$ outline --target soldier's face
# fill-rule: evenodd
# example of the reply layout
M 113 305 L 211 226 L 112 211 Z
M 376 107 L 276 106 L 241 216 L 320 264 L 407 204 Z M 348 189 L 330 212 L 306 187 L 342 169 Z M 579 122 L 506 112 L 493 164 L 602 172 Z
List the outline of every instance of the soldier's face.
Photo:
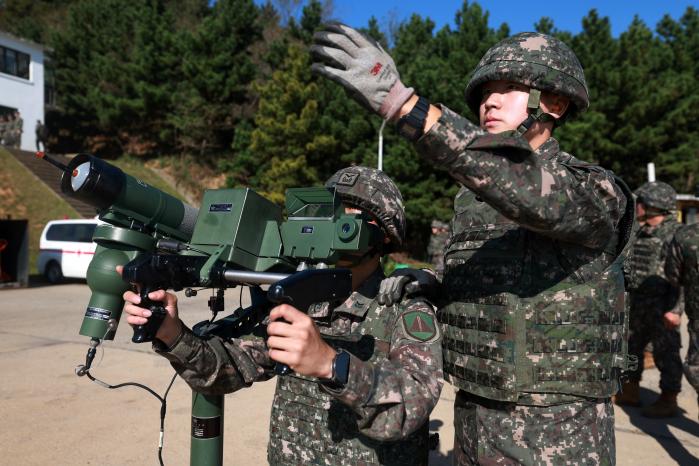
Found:
M 479 110 L 480 127 L 490 133 L 498 133 L 510 130 L 514 130 L 528 117 L 527 108 L 529 93 L 529 87 L 508 81 L 499 80 L 486 83 L 481 87 L 482 97 Z
M 636 213 L 637 221 L 641 224 L 645 223 L 646 217 L 646 210 L 644 204 L 638 202 L 635 207 L 636 209 Z

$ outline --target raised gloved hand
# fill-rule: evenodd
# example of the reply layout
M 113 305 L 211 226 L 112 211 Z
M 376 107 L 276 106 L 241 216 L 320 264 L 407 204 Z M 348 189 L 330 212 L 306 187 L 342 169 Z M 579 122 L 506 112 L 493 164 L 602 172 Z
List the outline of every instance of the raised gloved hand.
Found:
M 393 60 L 376 41 L 363 35 L 354 29 L 341 23 L 328 23 L 323 30 L 314 34 L 314 43 L 310 50 L 314 58 L 319 61 L 312 65 L 313 72 L 337 82 L 345 88 L 355 100 L 369 109 L 377 113 L 383 118 L 389 120 L 393 118 L 403 105 L 414 93 L 413 88 L 406 88 L 401 81 Z
M 401 301 L 402 297 L 418 294 L 428 298 L 432 297 L 436 292 L 440 284 L 435 274 L 431 270 L 421 269 L 404 268 L 402 269 L 397 269 L 388 277 L 381 282 L 379 291 L 377 295 L 377 302 L 381 305 L 390 306 Z

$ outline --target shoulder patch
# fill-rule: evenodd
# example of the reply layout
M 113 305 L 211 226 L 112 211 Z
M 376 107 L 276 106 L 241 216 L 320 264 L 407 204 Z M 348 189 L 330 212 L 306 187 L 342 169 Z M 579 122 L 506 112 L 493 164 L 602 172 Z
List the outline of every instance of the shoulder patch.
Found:
M 337 182 L 337 184 L 348 186 L 352 186 L 355 184 L 359 177 L 359 173 L 348 173 L 346 172 L 342 174 Z
M 406 334 L 414 338 L 419 341 L 425 342 L 434 338 L 437 334 L 437 324 L 433 315 L 420 311 L 412 311 L 402 314 L 402 323 Z

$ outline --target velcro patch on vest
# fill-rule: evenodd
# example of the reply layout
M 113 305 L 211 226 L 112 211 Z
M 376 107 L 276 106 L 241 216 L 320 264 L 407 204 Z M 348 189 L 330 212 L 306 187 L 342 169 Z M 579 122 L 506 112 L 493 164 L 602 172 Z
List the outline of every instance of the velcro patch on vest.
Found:
M 405 334 L 421 342 L 426 342 L 434 338 L 437 334 L 437 325 L 433 316 L 425 312 L 419 311 L 412 311 L 403 314 L 402 319 Z

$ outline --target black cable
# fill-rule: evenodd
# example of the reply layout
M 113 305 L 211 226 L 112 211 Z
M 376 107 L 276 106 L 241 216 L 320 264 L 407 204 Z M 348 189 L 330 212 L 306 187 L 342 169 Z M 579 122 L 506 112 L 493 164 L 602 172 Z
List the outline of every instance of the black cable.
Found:
M 154 390 L 142 384 L 134 382 L 129 382 L 113 385 L 108 384 L 95 377 L 87 370 L 83 373 L 92 381 L 108 389 L 116 389 L 128 386 L 133 386 L 144 389 L 155 397 L 161 402 L 160 417 L 160 433 L 158 449 L 158 457 L 160 466 L 164 466 L 162 454 L 164 435 L 164 424 L 167 408 L 167 404 L 166 399 L 172 386 L 177 376 L 175 372 L 163 396 L 158 395 Z

